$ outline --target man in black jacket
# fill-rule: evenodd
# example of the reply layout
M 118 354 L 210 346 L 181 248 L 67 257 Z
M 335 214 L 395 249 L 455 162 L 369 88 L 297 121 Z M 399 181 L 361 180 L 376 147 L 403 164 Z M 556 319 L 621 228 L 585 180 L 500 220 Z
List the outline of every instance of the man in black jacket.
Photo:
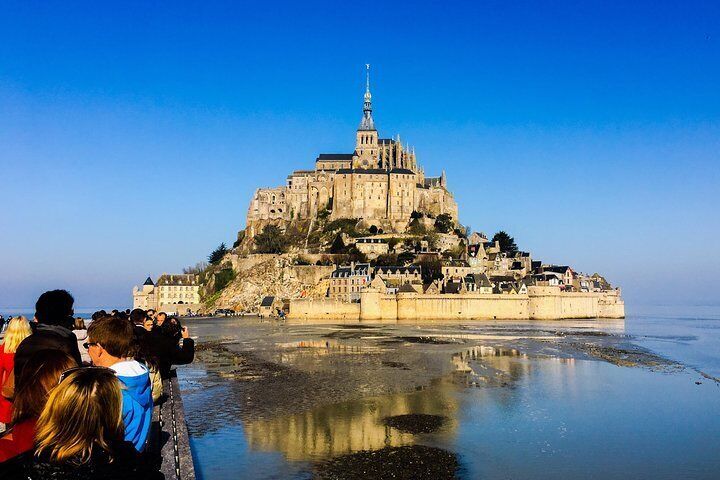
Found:
M 158 365 L 162 379 L 168 378 L 172 365 L 180 365 L 192 363 L 195 351 L 193 339 L 190 336 L 187 327 L 182 327 L 179 321 L 174 317 L 168 317 L 160 326 L 156 326 L 144 336 L 145 347 L 149 355 Z
M 39 298 L 36 304 L 35 322 L 31 322 L 33 333 L 22 341 L 16 350 L 14 362 L 14 371 L 16 387 L 21 380 L 23 367 L 32 355 L 41 350 L 54 349 L 62 351 L 73 357 L 80 366 L 82 362 L 78 347 L 77 338 L 72 331 L 74 322 L 73 297 L 66 290 L 54 290 L 43 293 Z

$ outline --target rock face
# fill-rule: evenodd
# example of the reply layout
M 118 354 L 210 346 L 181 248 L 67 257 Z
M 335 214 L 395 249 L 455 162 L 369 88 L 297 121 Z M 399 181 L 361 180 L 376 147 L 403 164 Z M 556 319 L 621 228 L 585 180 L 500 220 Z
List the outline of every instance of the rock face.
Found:
M 230 308 L 236 311 L 257 311 L 263 296 L 274 296 L 284 299 L 294 299 L 304 297 L 313 298 L 325 296 L 329 281 L 322 278 L 330 274 L 332 267 L 313 267 L 293 265 L 294 256 L 286 254 L 281 255 L 265 254 L 244 256 L 234 255 L 228 255 L 224 258 L 223 263 L 230 262 L 237 276 L 222 291 L 217 299 L 213 304 L 208 306 L 209 311 L 216 308 Z M 313 272 L 307 272 L 308 268 L 312 268 Z

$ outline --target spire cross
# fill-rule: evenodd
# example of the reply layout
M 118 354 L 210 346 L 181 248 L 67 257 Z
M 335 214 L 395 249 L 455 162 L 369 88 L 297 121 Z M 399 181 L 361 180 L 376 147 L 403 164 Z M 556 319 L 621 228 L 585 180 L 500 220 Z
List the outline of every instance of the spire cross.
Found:
M 370 64 L 366 64 L 366 92 L 369 93 L 370 89 L 369 87 L 370 83 L 369 78 L 369 74 Z

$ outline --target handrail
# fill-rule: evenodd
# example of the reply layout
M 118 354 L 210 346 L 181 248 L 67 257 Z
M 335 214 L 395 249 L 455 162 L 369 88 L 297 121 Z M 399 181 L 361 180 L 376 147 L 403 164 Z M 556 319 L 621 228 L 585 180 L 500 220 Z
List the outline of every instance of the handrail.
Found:
M 173 368 L 169 378 L 163 381 L 163 395 L 153 411 L 153 422 L 150 441 L 148 447 L 149 453 L 157 463 L 160 472 L 164 475 L 166 480 L 195 480 L 194 466 L 185 419 L 184 408 L 175 370 Z

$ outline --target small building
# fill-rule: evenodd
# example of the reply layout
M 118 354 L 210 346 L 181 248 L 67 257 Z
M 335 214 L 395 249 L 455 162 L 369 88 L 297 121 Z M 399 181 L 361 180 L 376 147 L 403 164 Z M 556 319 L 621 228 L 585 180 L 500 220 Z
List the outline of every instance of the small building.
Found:
M 369 237 L 365 237 L 361 238 L 357 238 L 355 242 L 355 247 L 362 253 L 372 258 L 376 257 L 383 254 L 387 254 L 389 251 L 389 245 L 387 239 L 383 238 Z
M 469 291 L 484 294 L 493 294 L 493 288 L 492 284 L 486 274 L 482 273 L 483 274 L 470 274 L 465 277 L 465 282 Z
M 441 269 L 442 275 L 446 282 L 452 279 L 464 278 L 467 274 L 473 273 L 474 268 L 470 266 L 468 262 L 463 260 L 447 260 L 442 263 Z
M 133 308 L 152 309 L 168 313 L 181 315 L 196 312 L 200 306 L 199 282 L 195 274 L 167 274 L 163 273 L 154 284 L 149 276 L 142 286 L 133 288 Z
M 328 297 L 346 301 L 358 301 L 360 297 L 360 290 L 370 283 L 371 279 L 371 269 L 369 263 L 360 263 L 356 264 L 352 263 L 348 266 L 340 266 L 331 273 Z
M 258 313 L 260 317 L 266 317 L 277 316 L 279 311 L 283 311 L 284 305 L 283 301 L 277 297 L 273 296 L 265 296 L 261 301 L 259 308 Z
M 544 265 L 542 268 L 543 273 L 554 273 L 560 275 L 563 285 L 572 285 L 574 280 L 575 274 L 572 269 L 568 266 Z
M 379 277 L 386 281 L 394 281 L 400 284 L 407 282 L 415 283 L 422 282 L 422 274 L 421 267 L 416 265 L 412 265 L 408 266 L 376 266 L 374 269 L 374 276 Z

